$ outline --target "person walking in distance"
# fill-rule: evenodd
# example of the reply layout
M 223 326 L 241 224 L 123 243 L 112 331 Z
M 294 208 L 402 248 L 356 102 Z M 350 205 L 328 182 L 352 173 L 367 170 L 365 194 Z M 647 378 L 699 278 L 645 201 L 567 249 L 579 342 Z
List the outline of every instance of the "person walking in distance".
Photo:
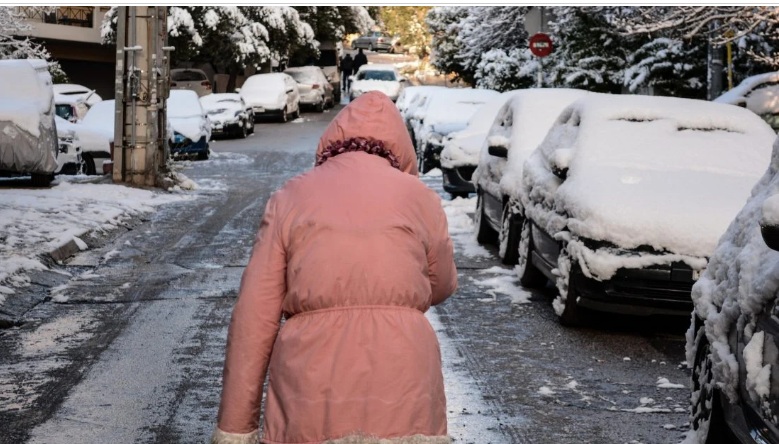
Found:
M 424 314 L 432 305 L 443 303 L 457 288 L 457 277 L 452 244 L 439 197 L 418 179 L 416 155 L 402 118 L 389 97 L 375 91 L 363 94 L 343 109 L 324 131 L 317 147 L 314 168 L 288 181 L 268 199 L 248 265 L 244 272 L 228 332 L 221 399 L 216 428 L 210 441 L 214 444 L 241 443 L 326 443 L 449 444 L 446 403 L 438 339 Z M 262 429 L 258 426 L 266 372 L 268 379 Z
M 358 53 L 354 58 L 353 66 L 353 70 L 355 74 L 358 72 L 360 67 L 367 64 L 368 63 L 367 56 L 363 53 L 363 49 L 359 47 Z
M 347 53 L 341 60 L 341 68 L 342 90 L 345 94 L 349 92 L 350 82 L 351 82 L 349 78 L 353 73 L 353 59 L 351 54 Z

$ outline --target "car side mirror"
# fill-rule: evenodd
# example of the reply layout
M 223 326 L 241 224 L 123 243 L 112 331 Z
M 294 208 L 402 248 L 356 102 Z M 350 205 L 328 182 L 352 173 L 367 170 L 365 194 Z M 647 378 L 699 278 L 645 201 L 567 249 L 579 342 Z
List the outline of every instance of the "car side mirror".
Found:
M 503 158 L 507 158 L 508 156 L 508 150 L 505 146 L 501 145 L 489 145 L 488 147 L 488 151 L 489 155 L 496 157 Z
M 290 93 L 294 91 L 294 89 L 292 88 L 290 88 L 285 91 L 288 93 Z
M 573 156 L 573 150 L 567 148 L 556 150 L 553 154 L 551 164 L 552 173 L 556 176 L 562 180 L 566 179 L 571 159 Z
M 239 93 L 241 90 L 241 88 L 235 88 L 235 93 Z
M 761 234 L 766 245 L 773 250 L 779 251 L 779 193 L 770 197 L 764 201 L 762 208 L 760 224 Z
M 404 77 L 402 77 L 398 80 L 402 83 L 404 83 L 408 82 L 408 79 Z

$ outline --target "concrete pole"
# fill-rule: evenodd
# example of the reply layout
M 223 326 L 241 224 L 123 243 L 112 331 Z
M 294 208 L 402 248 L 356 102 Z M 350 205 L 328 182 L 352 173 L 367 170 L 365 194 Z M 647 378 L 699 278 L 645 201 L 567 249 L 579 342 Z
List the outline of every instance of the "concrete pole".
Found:
M 165 101 L 167 97 L 168 71 L 166 65 L 167 55 L 164 50 L 167 38 L 166 18 L 167 12 L 166 7 L 141 6 L 119 7 L 117 34 L 117 77 L 114 167 L 113 180 L 140 186 L 158 186 L 167 160 L 167 149 L 165 125 Z

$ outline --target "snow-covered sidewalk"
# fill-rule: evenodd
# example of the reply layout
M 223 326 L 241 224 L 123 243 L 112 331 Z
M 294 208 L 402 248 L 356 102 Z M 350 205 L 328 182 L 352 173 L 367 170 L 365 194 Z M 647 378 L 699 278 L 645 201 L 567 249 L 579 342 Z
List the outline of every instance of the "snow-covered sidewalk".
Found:
M 153 211 L 160 205 L 195 198 L 189 194 L 158 192 L 111 184 L 85 182 L 85 176 L 60 176 L 51 188 L 43 189 L 0 187 L 0 308 L 8 297 L 29 284 L 28 271 L 47 269 L 41 258 L 73 242 L 81 250 L 86 249 L 87 245 L 82 238 L 90 233 L 103 233 L 116 228 L 128 220 Z

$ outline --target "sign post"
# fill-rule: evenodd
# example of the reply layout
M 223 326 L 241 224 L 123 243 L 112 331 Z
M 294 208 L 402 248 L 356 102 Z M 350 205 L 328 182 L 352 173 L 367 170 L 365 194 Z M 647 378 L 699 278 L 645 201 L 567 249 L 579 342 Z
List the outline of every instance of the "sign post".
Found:
M 531 53 L 538 57 L 539 57 L 539 63 L 537 87 L 541 88 L 543 84 L 542 63 L 543 58 L 549 56 L 553 51 L 554 47 L 551 39 L 547 34 L 539 32 L 531 36 L 529 40 L 529 46 Z

